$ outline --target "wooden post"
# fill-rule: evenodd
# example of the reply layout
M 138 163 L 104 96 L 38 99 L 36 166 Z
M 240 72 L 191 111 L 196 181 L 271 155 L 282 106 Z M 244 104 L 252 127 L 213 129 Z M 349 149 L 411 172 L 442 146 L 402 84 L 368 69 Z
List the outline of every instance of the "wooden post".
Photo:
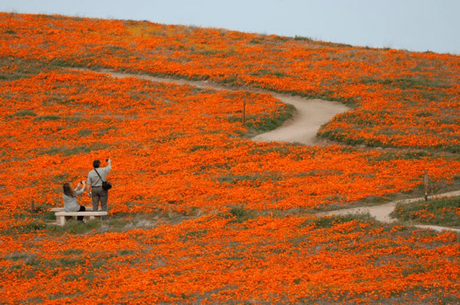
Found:
M 429 183 L 428 170 L 425 170 L 424 181 L 425 198 L 425 201 L 428 201 L 428 193 Z
M 34 212 L 34 201 L 32 198 L 31 203 L 31 212 Z

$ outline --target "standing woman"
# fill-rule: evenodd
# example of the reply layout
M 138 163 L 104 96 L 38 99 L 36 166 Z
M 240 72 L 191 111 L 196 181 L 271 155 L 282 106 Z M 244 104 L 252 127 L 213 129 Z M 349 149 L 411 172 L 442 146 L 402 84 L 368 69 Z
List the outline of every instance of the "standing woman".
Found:
M 86 211 L 85 207 L 78 204 L 77 197 L 81 195 L 84 191 L 86 187 L 86 185 L 85 181 L 83 181 L 78 183 L 77 187 L 73 190 L 72 189 L 69 183 L 64 183 L 63 186 L 63 191 L 64 209 L 67 213 L 68 212 Z M 83 220 L 84 216 L 77 216 L 77 220 L 83 222 Z M 81 189 L 78 188 L 81 186 Z

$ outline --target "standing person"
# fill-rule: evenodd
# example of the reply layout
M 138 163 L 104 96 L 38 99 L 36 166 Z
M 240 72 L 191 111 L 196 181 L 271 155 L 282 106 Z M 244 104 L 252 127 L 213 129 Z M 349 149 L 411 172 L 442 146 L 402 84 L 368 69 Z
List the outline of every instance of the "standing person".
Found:
M 71 183 L 64 183 L 63 186 L 63 193 L 64 209 L 67 213 L 68 212 L 87 211 L 85 207 L 78 204 L 77 197 L 81 195 L 84 191 L 86 187 L 86 183 L 83 181 L 78 183 L 77 187 L 73 190 L 70 184 Z M 77 220 L 83 222 L 83 220 L 84 216 L 77 216 Z M 78 188 L 81 186 L 81 189 Z
M 105 160 L 109 163 L 106 167 L 100 168 L 101 163 L 100 160 L 94 160 L 93 165 L 94 169 L 90 171 L 89 170 L 87 182 L 88 188 L 88 195 L 92 197 L 93 211 L 98 211 L 99 201 L 101 204 L 101 211 L 107 211 L 108 192 L 102 188 L 102 182 L 107 180 L 107 176 L 111 168 L 111 162 L 110 158 Z M 108 216 L 102 216 L 102 220 L 106 220 Z

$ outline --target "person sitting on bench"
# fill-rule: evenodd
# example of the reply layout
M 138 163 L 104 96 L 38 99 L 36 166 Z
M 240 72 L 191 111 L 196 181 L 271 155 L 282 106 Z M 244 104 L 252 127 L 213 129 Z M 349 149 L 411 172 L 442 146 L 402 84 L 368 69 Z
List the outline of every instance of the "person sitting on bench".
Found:
M 85 207 L 78 204 L 77 196 L 80 196 L 84 191 L 86 187 L 86 185 L 85 181 L 83 181 L 78 183 L 77 187 L 74 189 L 72 189 L 71 184 L 67 182 L 63 184 L 63 190 L 64 210 L 65 212 L 69 212 L 86 211 Z M 83 220 L 84 216 L 77 216 L 77 220 L 83 222 Z M 81 189 L 78 188 L 81 186 Z

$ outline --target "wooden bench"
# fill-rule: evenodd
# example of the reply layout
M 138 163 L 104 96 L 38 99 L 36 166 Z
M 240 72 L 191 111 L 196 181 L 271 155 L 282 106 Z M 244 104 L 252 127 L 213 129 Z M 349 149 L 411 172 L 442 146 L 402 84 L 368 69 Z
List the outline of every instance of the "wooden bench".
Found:
M 55 208 L 51 208 L 51 211 L 54 212 L 58 212 L 65 211 L 64 207 L 57 207 Z M 91 210 L 92 212 L 93 207 L 91 206 L 85 207 L 86 208 L 86 212 L 87 211 Z
M 103 216 L 107 216 L 107 211 L 84 211 L 72 212 L 58 211 L 55 213 L 56 217 L 57 225 L 62 226 L 64 226 L 67 220 L 70 219 L 74 216 L 83 216 L 88 217 L 92 219 L 98 218 L 99 219 Z

